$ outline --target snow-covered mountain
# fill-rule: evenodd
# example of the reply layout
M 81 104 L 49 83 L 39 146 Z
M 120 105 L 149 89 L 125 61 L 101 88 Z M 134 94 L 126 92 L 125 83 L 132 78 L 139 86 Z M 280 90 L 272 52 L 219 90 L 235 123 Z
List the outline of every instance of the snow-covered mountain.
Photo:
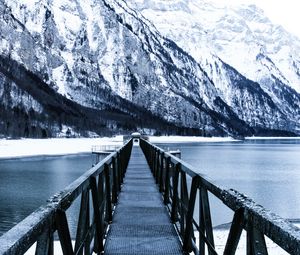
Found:
M 267 116 L 268 107 L 260 103 L 256 103 L 259 94 L 261 98 L 267 97 L 261 92 L 264 91 L 290 122 L 292 129 L 299 129 L 300 115 L 300 39 L 290 34 L 281 27 L 273 24 L 264 14 L 262 10 L 253 5 L 230 6 L 222 4 L 218 1 L 196 0 L 129 0 L 131 7 L 137 9 L 149 20 L 154 24 L 163 35 L 173 40 L 198 61 L 219 90 L 222 99 L 235 110 L 239 117 L 254 126 L 263 121 L 267 122 L 273 125 L 272 120 Z M 259 83 L 248 85 L 247 93 L 243 90 L 237 93 L 237 85 L 242 85 L 232 80 L 233 71 L 232 67 L 249 80 Z M 239 79 L 244 79 L 238 74 L 234 74 Z
M 108 0 L 5 0 L 0 2 L 0 89 L 1 107 L 5 110 L 1 118 L 11 109 L 16 116 L 22 115 L 27 122 L 49 121 L 76 126 L 79 119 L 83 128 L 94 130 L 96 125 L 111 129 L 121 126 L 130 130 L 137 126 L 142 127 L 178 130 L 182 127 L 190 129 L 201 130 L 207 134 L 251 135 L 257 129 L 278 129 L 296 132 L 295 120 L 288 116 L 258 84 L 246 78 L 216 55 L 203 52 L 201 61 L 186 48 L 177 46 L 180 42 L 171 37 L 176 43 L 162 36 L 156 28 L 137 11 L 128 7 L 125 1 Z M 11 124 L 4 119 L 0 124 L 8 129 Z M 207 59 L 209 64 L 203 64 Z

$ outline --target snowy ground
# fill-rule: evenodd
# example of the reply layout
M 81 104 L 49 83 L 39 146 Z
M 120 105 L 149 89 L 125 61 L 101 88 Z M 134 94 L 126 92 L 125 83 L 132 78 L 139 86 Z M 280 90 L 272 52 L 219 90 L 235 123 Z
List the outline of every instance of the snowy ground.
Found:
M 86 153 L 90 152 L 93 145 L 123 145 L 123 136 L 118 136 L 113 138 L 65 138 L 43 139 L 28 139 L 10 140 L 0 139 L 0 158 L 16 158 L 32 156 L 57 155 L 63 155 L 81 153 Z
M 214 231 L 214 238 L 216 250 L 218 254 L 223 254 L 225 246 L 229 232 L 229 229 L 219 229 Z M 269 238 L 265 237 L 267 247 L 268 251 L 269 254 L 280 255 L 285 255 L 289 254 L 281 248 L 271 240 Z M 246 253 L 246 231 L 243 231 L 241 236 L 237 250 L 235 254 L 238 255 L 245 255 Z M 294 224 L 299 228 L 300 224 Z
M 123 145 L 123 136 L 117 136 L 112 138 L 65 138 L 43 139 L 24 139 L 12 140 L 0 139 L 0 159 L 9 158 L 17 158 L 35 156 L 68 155 L 66 154 L 87 153 L 91 151 L 92 146 L 97 145 Z M 199 137 L 190 137 L 170 136 L 166 137 L 163 136 L 159 137 L 150 137 L 150 142 L 161 143 L 168 143 L 191 142 L 216 142 L 235 141 L 231 138 L 221 138 L 215 137 L 211 138 Z

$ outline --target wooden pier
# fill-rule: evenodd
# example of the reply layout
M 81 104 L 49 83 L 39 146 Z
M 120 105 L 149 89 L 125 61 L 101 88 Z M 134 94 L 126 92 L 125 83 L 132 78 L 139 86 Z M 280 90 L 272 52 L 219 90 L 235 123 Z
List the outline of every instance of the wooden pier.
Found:
M 166 208 L 163 203 L 162 197 L 156 184 L 150 169 L 143 153 L 139 147 L 134 146 L 132 150 L 131 156 L 125 176 L 123 185 L 115 211 L 106 242 L 105 246 L 104 253 L 109 255 L 118 254 L 161 254 L 170 255 L 183 254 L 179 237 L 171 221 Z
M 265 240 L 265 236 L 269 238 L 287 252 L 296 255 L 300 255 L 300 229 L 277 215 L 265 209 L 246 196 L 232 189 L 224 189 L 200 175 L 199 171 L 180 159 L 143 139 L 137 142 L 135 137 L 102 160 L 63 190 L 51 198 L 48 203 L 42 206 L 10 230 L 0 237 L 0 255 L 17 255 L 24 254 L 33 246 L 36 255 L 55 255 L 54 242 L 59 241 L 63 254 L 67 255 L 98 254 L 121 255 L 132 254 L 154 255 L 159 254 L 185 254 L 216 255 L 214 232 L 212 225 L 209 197 L 213 196 L 234 212 L 227 240 L 224 244 L 224 255 L 231 255 L 235 254 L 243 230 L 247 232 L 247 246 L 244 254 L 255 255 L 267 255 L 268 251 Z M 70 233 L 67 211 L 78 197 L 81 201 L 76 221 L 77 227 L 76 233 Z

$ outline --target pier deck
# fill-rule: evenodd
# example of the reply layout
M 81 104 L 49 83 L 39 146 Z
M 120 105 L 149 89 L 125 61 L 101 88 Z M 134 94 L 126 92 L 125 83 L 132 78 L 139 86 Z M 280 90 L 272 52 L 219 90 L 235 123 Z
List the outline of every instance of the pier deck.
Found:
M 139 147 L 134 146 L 132 152 L 121 191 L 113 218 L 113 223 L 111 224 L 105 246 L 105 254 L 113 255 L 122 254 L 174 254 L 183 254 L 181 245 L 179 238 L 167 212 L 167 210 L 163 203 L 162 198 L 146 160 L 142 151 Z

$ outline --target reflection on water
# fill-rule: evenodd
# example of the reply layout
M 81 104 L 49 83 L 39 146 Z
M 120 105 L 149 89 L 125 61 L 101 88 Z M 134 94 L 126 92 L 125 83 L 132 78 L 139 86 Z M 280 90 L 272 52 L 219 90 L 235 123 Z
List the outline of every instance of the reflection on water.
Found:
M 248 140 L 241 142 L 219 143 L 160 144 L 159 146 L 169 147 L 171 149 L 180 149 L 182 153 L 182 159 L 194 166 L 197 170 L 215 183 L 225 188 L 233 188 L 247 195 L 266 208 L 269 209 L 283 217 L 289 219 L 300 218 L 300 140 Z M 213 216 L 213 223 L 216 225 L 231 221 L 232 213 L 220 202 L 216 199 L 212 199 L 211 204 Z

